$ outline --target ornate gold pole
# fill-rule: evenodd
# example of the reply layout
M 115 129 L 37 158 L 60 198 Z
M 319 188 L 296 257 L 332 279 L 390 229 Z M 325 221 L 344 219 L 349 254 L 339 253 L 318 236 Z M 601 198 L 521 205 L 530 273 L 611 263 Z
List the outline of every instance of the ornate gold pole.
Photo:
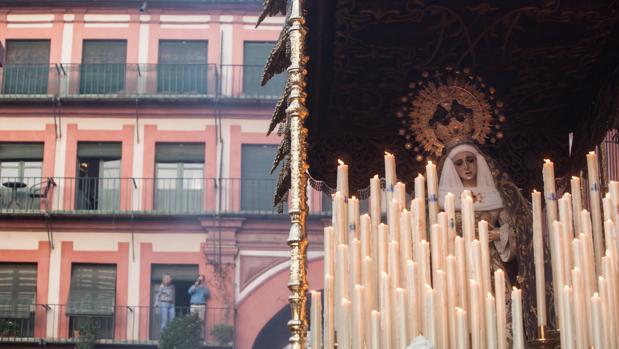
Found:
M 306 275 L 306 251 L 308 242 L 306 232 L 306 217 L 308 212 L 306 192 L 307 182 L 306 139 L 307 131 L 304 127 L 304 120 L 308 115 L 308 111 L 305 105 L 306 93 L 304 92 L 306 71 L 305 66 L 307 59 L 305 55 L 305 47 L 306 29 L 302 11 L 303 5 L 302 0 L 293 0 L 289 20 L 290 24 L 289 35 L 291 54 L 291 64 L 288 70 L 288 77 L 290 84 L 290 93 L 286 111 L 290 124 L 291 141 L 290 158 L 291 183 L 289 212 L 291 220 L 291 227 L 287 243 L 291 249 L 290 277 L 288 287 L 291 293 L 289 299 L 291 310 L 291 318 L 288 324 L 291 335 L 289 341 L 291 349 L 301 349 L 305 348 L 307 332 L 306 305 L 307 282 Z

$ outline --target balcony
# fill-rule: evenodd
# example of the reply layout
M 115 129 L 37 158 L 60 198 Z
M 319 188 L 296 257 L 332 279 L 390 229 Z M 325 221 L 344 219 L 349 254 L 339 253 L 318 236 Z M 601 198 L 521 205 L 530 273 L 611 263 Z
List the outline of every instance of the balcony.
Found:
M 0 214 L 40 214 L 45 213 L 63 215 L 181 215 L 207 215 L 216 214 L 239 215 L 276 215 L 277 211 L 272 204 L 272 194 L 276 181 L 268 179 L 214 178 L 129 178 L 65 177 L 0 177 Z M 330 212 L 314 211 L 309 212 L 316 215 L 326 215 Z M 325 211 L 330 210 L 330 205 L 325 205 Z M 313 193 L 315 197 L 320 197 L 321 193 Z
M 146 306 L 114 306 L 110 313 L 102 314 L 85 314 L 81 312 L 76 312 L 71 305 L 34 304 L 30 305 L 0 304 L 0 343 L 39 343 L 43 345 L 59 343 L 74 343 L 78 341 L 85 324 L 92 324 L 95 330 L 98 343 L 107 344 L 148 345 L 156 346 L 160 337 L 160 312 L 158 307 Z M 233 339 L 228 340 L 221 335 L 227 331 L 230 335 L 233 330 L 235 310 L 231 308 L 215 307 L 207 307 L 204 319 L 204 342 L 207 347 L 233 347 Z M 175 317 L 190 315 L 190 307 L 175 307 Z
M 158 99 L 211 98 L 266 100 L 275 100 L 281 95 L 285 81 L 285 75 L 275 76 L 265 87 L 260 85 L 263 66 L 224 65 L 220 67 L 214 64 L 111 64 L 100 64 L 6 65 L 0 68 L 0 99 L 20 99 L 25 100 L 55 97 L 65 99 Z

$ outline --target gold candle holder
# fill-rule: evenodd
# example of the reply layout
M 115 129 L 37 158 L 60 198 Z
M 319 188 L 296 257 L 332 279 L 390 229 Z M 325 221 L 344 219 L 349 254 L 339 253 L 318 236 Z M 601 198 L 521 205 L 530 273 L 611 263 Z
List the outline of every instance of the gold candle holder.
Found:
M 538 338 L 531 340 L 527 343 L 529 348 L 539 348 L 543 349 L 548 348 L 560 348 L 559 334 L 558 330 L 548 330 L 546 326 L 538 326 Z

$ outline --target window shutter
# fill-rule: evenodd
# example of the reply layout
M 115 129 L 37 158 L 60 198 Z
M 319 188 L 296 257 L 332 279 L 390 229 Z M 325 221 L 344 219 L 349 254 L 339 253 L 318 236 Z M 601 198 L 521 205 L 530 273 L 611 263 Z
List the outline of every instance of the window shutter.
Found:
M 265 211 L 270 212 L 274 210 L 273 205 L 273 190 L 281 167 L 278 167 L 273 174 L 269 173 L 271 167 L 276 153 L 277 146 L 273 145 L 243 145 L 242 150 L 241 173 L 241 209 L 247 211 Z
M 69 315 L 113 315 L 115 308 L 116 282 L 116 265 L 74 264 L 72 268 L 71 283 L 66 313 Z
M 122 150 L 122 142 L 105 142 L 101 143 L 97 142 L 79 142 L 78 145 L 77 155 L 79 159 L 105 159 L 112 160 L 121 158 Z
M 172 284 L 176 281 L 188 281 L 193 282 L 197 279 L 199 271 L 197 265 L 174 265 L 160 264 L 152 265 L 151 276 L 152 282 L 156 284 L 160 284 L 162 280 L 164 274 L 169 273 L 172 277 Z
M 44 143 L 0 143 L 0 161 L 43 161 Z
M 26 264 L 0 263 L 0 318 L 30 318 L 31 308 L 35 302 L 36 294 L 36 264 Z
M 162 40 L 159 44 L 159 64 L 207 64 L 208 42 L 206 41 L 202 41 L 166 40 Z
M 247 95 L 264 96 L 270 96 L 279 97 L 283 90 L 286 74 L 284 73 L 273 76 L 265 86 L 261 86 L 261 81 L 263 72 L 263 68 L 272 49 L 274 44 L 273 42 L 245 42 L 243 55 L 244 59 L 243 76 L 243 93 Z
M 155 160 L 159 163 L 204 163 L 205 153 L 205 143 L 156 143 L 156 151 Z
M 6 47 L 6 64 L 9 65 L 43 64 L 49 64 L 50 50 L 50 40 L 7 40 Z
M 126 64 L 126 50 L 127 42 L 124 40 L 83 40 L 83 52 L 82 63 L 91 64 Z

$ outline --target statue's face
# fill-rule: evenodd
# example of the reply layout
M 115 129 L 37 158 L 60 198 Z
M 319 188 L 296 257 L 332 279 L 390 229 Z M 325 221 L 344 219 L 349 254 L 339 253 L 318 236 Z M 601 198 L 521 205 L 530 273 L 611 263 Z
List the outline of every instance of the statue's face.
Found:
M 457 172 L 460 178 L 465 186 L 476 186 L 477 168 L 476 156 L 472 152 L 466 151 L 462 151 L 455 155 L 452 159 Z

